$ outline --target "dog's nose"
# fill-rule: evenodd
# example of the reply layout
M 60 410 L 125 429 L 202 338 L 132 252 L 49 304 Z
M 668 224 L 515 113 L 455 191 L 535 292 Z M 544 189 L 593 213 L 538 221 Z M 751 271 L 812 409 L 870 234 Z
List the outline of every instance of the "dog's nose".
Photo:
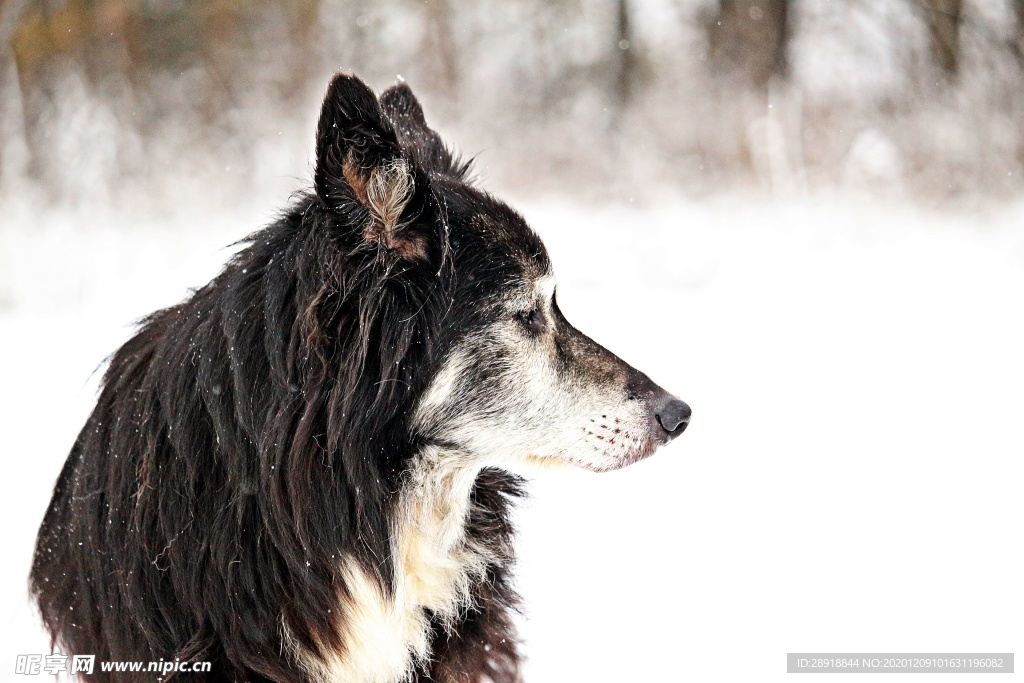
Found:
M 687 428 L 691 415 L 691 408 L 683 401 L 671 395 L 666 395 L 655 406 L 655 417 L 662 428 L 667 432 L 669 440 L 681 434 Z

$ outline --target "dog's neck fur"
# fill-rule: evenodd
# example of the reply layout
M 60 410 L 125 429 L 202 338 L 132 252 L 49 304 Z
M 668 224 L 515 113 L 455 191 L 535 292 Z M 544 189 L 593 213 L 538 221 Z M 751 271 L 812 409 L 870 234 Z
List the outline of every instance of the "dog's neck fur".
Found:
M 471 588 L 484 578 L 488 564 L 497 559 L 484 540 L 466 535 L 473 487 L 481 466 L 465 454 L 429 445 L 421 451 L 400 493 L 392 546 L 395 569 L 394 587 L 390 596 L 354 561 L 343 563 L 342 570 L 347 592 L 341 611 L 341 631 L 345 634 L 346 650 L 322 672 L 328 680 L 389 683 L 403 679 L 413 666 L 427 662 L 431 646 L 432 619 L 448 631 L 471 602 Z

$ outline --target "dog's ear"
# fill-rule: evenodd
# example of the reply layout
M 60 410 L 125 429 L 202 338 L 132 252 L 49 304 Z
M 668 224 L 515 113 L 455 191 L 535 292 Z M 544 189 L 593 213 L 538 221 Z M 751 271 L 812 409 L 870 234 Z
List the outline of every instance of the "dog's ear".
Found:
M 423 178 L 403 154 L 395 129 L 371 89 L 355 76 L 339 73 L 331 81 L 324 100 L 317 129 L 315 187 L 319 200 L 331 210 L 345 214 L 361 225 L 363 238 L 394 251 L 405 259 L 426 259 L 426 238 L 406 229 L 418 211 L 415 200 L 422 197 L 425 188 L 417 188 L 417 177 Z
M 402 147 L 408 151 L 421 167 L 435 172 L 449 175 L 465 181 L 470 169 L 470 162 L 460 160 L 446 147 L 438 134 L 428 126 L 420 103 L 407 83 L 403 80 L 385 91 L 381 96 L 380 102 L 385 113 L 393 123 Z

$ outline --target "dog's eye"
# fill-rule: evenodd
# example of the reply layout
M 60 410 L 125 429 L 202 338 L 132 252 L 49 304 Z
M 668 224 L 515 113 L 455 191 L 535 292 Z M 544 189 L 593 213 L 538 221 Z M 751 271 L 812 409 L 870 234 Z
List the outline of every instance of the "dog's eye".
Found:
M 539 333 L 543 331 L 544 327 L 544 320 L 542 312 L 539 309 L 535 308 L 531 310 L 517 313 L 517 319 L 526 329 L 532 333 Z

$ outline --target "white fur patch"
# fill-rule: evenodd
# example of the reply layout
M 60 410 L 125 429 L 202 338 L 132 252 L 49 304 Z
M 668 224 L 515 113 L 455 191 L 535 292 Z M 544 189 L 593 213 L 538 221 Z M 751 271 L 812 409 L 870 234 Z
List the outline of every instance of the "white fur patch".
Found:
M 456 349 L 447 359 L 439 372 L 434 378 L 418 404 L 413 419 L 413 424 L 420 428 L 427 426 L 436 418 L 436 414 L 455 399 L 455 392 L 471 361 L 467 353 L 460 349 Z
M 415 664 L 425 663 L 429 653 L 430 624 L 425 609 L 450 628 L 469 605 L 472 586 L 484 578 L 487 565 L 495 559 L 486 549 L 469 544 L 465 535 L 471 490 L 480 469 L 462 455 L 435 448 L 427 448 L 420 455 L 402 493 L 394 538 L 395 580 L 393 596 L 385 596 L 376 583 L 354 562 L 344 562 L 341 569 L 351 597 L 345 600 L 341 612 L 341 628 L 346 644 L 346 652 L 321 668 L 321 676 L 333 681 L 355 681 L 371 683 L 390 683 L 404 679 Z
M 557 282 L 553 275 L 547 274 L 537 279 L 535 283 L 535 291 L 538 300 L 544 302 L 544 306 L 549 306 L 552 300 Z
M 532 285 L 524 288 L 517 288 L 504 293 L 504 306 L 512 315 L 538 307 L 549 313 L 556 284 L 554 276 L 550 274 L 545 274 L 536 279 Z

